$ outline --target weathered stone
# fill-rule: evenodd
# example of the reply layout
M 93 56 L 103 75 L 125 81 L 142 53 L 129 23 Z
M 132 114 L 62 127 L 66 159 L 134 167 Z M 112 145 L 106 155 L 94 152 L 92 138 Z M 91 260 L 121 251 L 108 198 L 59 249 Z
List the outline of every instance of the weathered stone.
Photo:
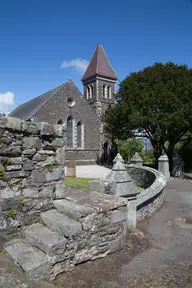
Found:
M 158 171 L 162 173 L 166 178 L 167 180 L 170 176 L 169 165 L 169 160 L 167 155 L 165 154 L 164 154 L 160 156 L 158 160 Z
M 5 189 L 3 188 L 7 187 L 7 182 L 0 180 L 0 189 Z M 1 172 L 1 167 L 0 170 Z
M 41 141 L 38 137 L 33 137 L 29 136 L 31 137 L 25 137 L 23 141 L 23 147 L 25 150 L 34 148 L 39 149 L 41 149 L 42 146 Z
M 12 189 L 8 187 L 4 188 L 6 189 L 0 190 L 0 199 L 4 199 L 13 198 L 14 197 L 14 193 Z
M 18 165 L 23 163 L 22 158 L 23 157 L 16 157 L 18 158 L 13 158 L 9 159 L 12 165 Z
M 120 236 L 119 238 L 111 242 L 110 243 L 110 248 L 109 253 L 113 253 L 117 251 L 121 250 L 125 248 L 125 236 Z
M 53 140 L 52 145 L 55 147 L 64 147 L 66 142 L 64 138 L 57 138 Z
M 0 213 L 0 230 L 6 229 L 8 226 L 8 222 L 5 216 L 4 215 L 4 214 L 1 210 Z
M 50 211 L 42 212 L 40 216 L 41 218 L 41 219 L 45 224 L 47 226 L 52 230 L 56 231 L 61 235 L 63 235 L 67 237 L 71 236 L 76 235 L 82 232 L 82 228 L 81 223 L 67 217 L 62 214 L 59 213 L 55 210 L 48 210 Z
M 6 166 L 6 171 L 14 171 L 21 170 L 22 169 L 22 165 L 9 165 L 11 166 Z
M 73 262 L 69 260 L 65 260 L 65 261 L 58 263 L 57 263 L 53 266 L 52 271 L 51 280 L 54 280 L 57 275 L 63 273 L 61 272 L 66 272 L 71 271 L 74 267 L 75 266 Z
M 26 188 L 22 189 L 22 195 L 25 197 L 34 198 L 38 198 L 39 196 L 39 191 L 36 189 L 32 187 L 30 188 Z
M 30 175 L 28 174 L 30 173 L 23 171 L 9 171 L 11 172 L 7 172 L 6 175 L 11 178 L 24 178 Z
M 39 134 L 40 130 L 40 123 L 33 122 L 29 121 L 23 121 L 22 124 L 22 131 L 28 134 L 35 134 L 33 135 Z
M 22 212 L 23 211 L 23 207 L 21 203 L 20 204 L 20 200 L 19 197 L 12 197 L 7 199 L 2 202 L 0 202 L 0 210 L 5 211 L 7 211 L 14 210 L 18 212 Z
M 25 228 L 23 232 L 29 243 L 38 248 L 49 255 L 49 256 L 53 256 L 63 254 L 65 251 L 67 241 L 65 237 L 59 235 L 57 232 L 53 232 L 53 231 L 38 223 L 35 223 Z
M 62 138 L 64 137 L 65 130 L 65 126 L 63 125 L 56 125 L 54 126 L 55 128 L 55 134 L 57 137 Z
M 42 198 L 51 197 L 53 198 L 53 195 L 55 186 L 53 185 L 49 185 L 51 186 L 47 186 L 43 187 L 43 188 L 39 193 L 39 197 L 44 197 Z
M 45 183 L 46 179 L 45 175 L 44 174 L 44 173 L 37 171 L 32 171 L 31 176 L 32 183 L 36 183 L 41 184 Z
M 111 223 L 113 224 L 125 221 L 127 220 L 127 209 L 120 209 L 112 211 L 111 219 Z
M 37 162 L 36 166 L 37 164 L 37 167 L 45 168 L 43 167 L 49 166 L 55 164 L 55 160 L 54 156 L 51 156 L 49 157 L 44 161 Z
M 23 151 L 23 155 L 28 156 L 32 156 L 36 153 L 36 149 L 34 148 L 30 148 L 32 149 L 27 149 Z
M 64 165 L 65 163 L 65 147 L 61 147 L 63 148 L 58 148 L 56 152 L 56 158 L 55 156 L 56 162 L 59 166 L 60 165 Z
M 91 208 L 83 205 L 77 204 L 73 202 L 69 201 L 65 199 L 61 199 L 63 200 L 55 200 L 53 203 L 55 208 L 60 212 L 64 214 L 70 218 L 77 220 L 79 220 L 79 218 L 84 217 L 94 212 L 94 209 Z
M 26 171 L 30 171 L 34 169 L 34 165 L 33 161 L 28 159 L 29 158 L 27 158 L 23 160 L 23 170 Z
M 54 169 L 52 170 L 54 171 L 46 173 L 46 182 L 56 181 L 60 180 L 61 177 L 65 175 L 63 175 L 64 173 L 64 169 L 60 168 L 56 168 Z
M 6 127 L 6 128 L 16 131 L 21 131 L 21 126 L 22 122 L 19 118 L 11 117 L 5 117 L 7 118 Z
M 42 155 L 46 155 L 50 156 L 55 154 L 54 151 L 50 150 L 39 150 L 38 153 Z
M 19 157 L 21 154 L 21 148 L 19 147 L 9 146 L 11 147 L 4 148 L 0 148 L 0 154 L 1 156 L 14 157 Z
M 66 193 L 66 189 L 63 179 L 62 181 L 58 181 L 56 184 L 55 189 L 55 199 L 63 199 L 65 197 Z
M 55 130 L 53 126 L 54 125 L 51 125 L 47 123 L 41 122 L 40 125 L 41 125 L 41 129 L 40 134 L 43 135 L 53 135 L 55 134 Z
M 5 245 L 4 250 L 24 271 L 29 278 L 33 280 L 33 279 L 37 280 L 38 279 L 48 278 L 50 274 L 50 264 L 49 259 L 47 255 L 41 251 L 34 248 L 21 240 L 18 240 L 13 242 L 9 242 Z
M 137 152 L 133 155 L 133 156 L 130 161 L 133 166 L 140 168 L 143 166 L 143 160 Z
M 89 190 L 94 191 L 101 193 L 105 193 L 105 188 L 104 181 L 100 180 L 92 180 L 88 181 L 88 186 Z
M 74 260 L 75 264 L 78 264 L 89 260 L 92 259 L 95 254 L 97 254 L 97 248 L 94 246 L 93 246 L 89 248 L 86 248 L 77 252 L 75 256 L 75 259 Z

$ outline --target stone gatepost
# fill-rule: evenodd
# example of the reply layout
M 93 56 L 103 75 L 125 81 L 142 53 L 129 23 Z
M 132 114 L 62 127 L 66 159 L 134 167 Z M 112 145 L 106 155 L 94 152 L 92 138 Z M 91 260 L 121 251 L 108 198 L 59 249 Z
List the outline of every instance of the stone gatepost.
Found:
M 110 182 L 112 183 L 112 182 L 116 184 L 115 195 L 118 196 L 124 197 L 128 199 L 128 205 L 127 203 L 128 208 L 127 223 L 127 227 L 128 229 L 132 229 L 136 227 L 136 200 L 137 196 L 140 192 L 133 181 L 131 177 L 128 173 L 126 168 L 124 164 L 124 161 L 120 154 L 118 153 L 114 160 L 114 164 L 112 170 L 106 179 Z
M 143 166 L 143 160 L 137 152 L 136 152 L 133 157 L 132 157 L 130 161 L 132 165 L 132 166 L 140 168 Z
M 166 179 L 170 178 L 169 164 L 169 160 L 167 155 L 165 154 L 164 154 L 160 156 L 158 160 L 158 171 L 162 173 L 166 178 Z

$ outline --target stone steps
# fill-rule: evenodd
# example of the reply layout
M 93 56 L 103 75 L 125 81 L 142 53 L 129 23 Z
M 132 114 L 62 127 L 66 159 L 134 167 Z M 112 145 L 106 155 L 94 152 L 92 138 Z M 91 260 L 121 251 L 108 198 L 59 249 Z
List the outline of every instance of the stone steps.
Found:
M 31 246 L 30 244 L 20 239 L 16 239 L 16 240 L 8 242 L 4 247 L 4 250 L 7 255 L 11 258 L 12 258 L 14 262 L 22 268 L 26 274 L 27 277 L 32 280 L 37 279 L 49 279 L 51 271 L 51 267 L 49 257 L 43 252 L 36 248 Z
M 42 222 L 50 229 L 57 232 L 61 235 L 66 237 L 70 237 L 78 234 L 82 232 L 82 225 L 80 222 L 76 221 L 73 219 L 69 218 L 66 216 L 60 213 L 55 210 L 49 210 L 41 213 L 40 216 Z
M 65 214 L 68 217 L 76 220 L 80 218 L 84 217 L 94 212 L 94 209 L 90 207 L 83 205 L 78 204 L 71 201 L 64 199 L 60 199 L 62 200 L 57 200 L 53 201 L 53 204 L 56 209 L 61 213 Z
M 29 243 L 34 246 L 38 248 L 47 254 L 51 257 L 51 262 L 54 263 L 58 261 L 64 260 L 64 254 L 66 246 L 67 240 L 64 236 L 60 236 L 57 232 L 54 232 L 48 228 L 39 223 L 36 223 L 24 228 L 23 233 Z

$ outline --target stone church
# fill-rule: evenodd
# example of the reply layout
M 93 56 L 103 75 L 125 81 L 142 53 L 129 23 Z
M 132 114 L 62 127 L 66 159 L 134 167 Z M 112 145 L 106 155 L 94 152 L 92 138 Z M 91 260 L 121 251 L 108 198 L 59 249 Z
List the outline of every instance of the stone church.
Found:
M 77 165 L 88 164 L 92 164 L 99 160 L 104 155 L 108 152 L 104 151 L 108 149 L 106 143 L 106 139 L 103 133 L 103 126 L 101 120 L 101 115 L 103 114 L 110 103 L 114 103 L 114 95 L 116 88 L 116 82 L 118 78 L 109 62 L 102 45 L 97 45 L 96 49 L 84 75 L 81 79 L 84 87 L 84 95 L 82 95 L 71 79 L 69 81 L 17 107 L 9 116 L 13 117 L 17 117 L 24 120 L 40 122 L 47 122 L 51 124 L 62 124 L 66 125 L 66 135 L 67 139 L 66 144 L 66 161 L 75 160 Z

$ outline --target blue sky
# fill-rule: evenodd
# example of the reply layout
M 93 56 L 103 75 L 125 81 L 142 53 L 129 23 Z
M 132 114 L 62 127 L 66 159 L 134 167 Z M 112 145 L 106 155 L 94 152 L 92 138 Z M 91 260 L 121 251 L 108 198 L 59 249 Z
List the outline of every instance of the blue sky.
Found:
M 90 59 L 98 43 L 102 44 L 112 65 L 120 80 L 124 79 L 130 72 L 137 71 L 158 61 L 163 62 L 171 61 L 178 63 L 186 64 L 192 68 L 192 0 L 101 0 L 90 1 L 86 0 L 73 0 L 69 1 L 59 0 L 35 0 L 31 1 L 23 0 L 1 0 L 0 5 L 0 111 L 9 112 L 18 105 L 51 89 L 65 82 L 71 78 L 82 92 L 81 78 L 83 70 Z M 62 63 L 67 67 L 61 69 Z

